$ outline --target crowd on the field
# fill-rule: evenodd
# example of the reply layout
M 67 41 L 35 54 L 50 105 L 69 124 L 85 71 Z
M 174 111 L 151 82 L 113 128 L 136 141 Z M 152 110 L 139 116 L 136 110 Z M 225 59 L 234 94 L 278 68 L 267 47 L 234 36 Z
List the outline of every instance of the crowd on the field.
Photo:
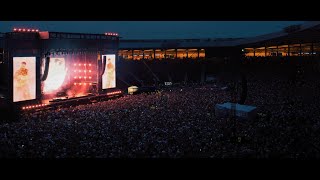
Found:
M 233 100 L 231 89 L 222 88 L 227 84 L 191 85 L 163 89 L 156 92 L 133 95 L 127 95 L 120 98 L 102 102 L 59 109 L 24 113 L 18 122 L 0 123 L 0 157 L 47 157 L 52 158 L 79 157 L 99 157 L 103 158 L 122 157 L 145 157 L 149 158 L 166 157 L 178 158 L 183 157 L 246 158 L 320 158 L 320 144 L 319 133 L 320 123 L 319 82 L 306 82 L 301 85 L 291 81 L 275 80 L 265 81 L 252 78 L 248 80 L 248 94 L 245 104 L 257 106 L 258 116 L 253 120 L 238 120 L 231 117 L 219 118 L 215 116 L 215 105 Z

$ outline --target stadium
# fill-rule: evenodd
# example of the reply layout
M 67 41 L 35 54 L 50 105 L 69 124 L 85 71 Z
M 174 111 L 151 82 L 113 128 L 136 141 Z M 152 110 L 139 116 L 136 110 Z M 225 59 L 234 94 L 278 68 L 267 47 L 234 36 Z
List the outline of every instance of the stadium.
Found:
M 319 92 L 320 82 L 318 77 L 320 72 L 320 22 L 313 22 L 286 27 L 281 31 L 254 37 L 244 38 L 173 39 L 137 40 L 128 40 L 114 32 L 96 34 L 53 32 L 24 28 L 15 28 L 10 32 L 0 33 L 0 72 L 2 72 L 0 82 L 0 107 L 2 118 L 0 126 L 0 157 L 6 157 L 101 158 L 120 157 L 135 158 L 139 157 L 156 158 L 166 157 L 175 158 L 195 157 L 218 158 L 285 158 L 304 159 L 320 157 L 319 120 Z

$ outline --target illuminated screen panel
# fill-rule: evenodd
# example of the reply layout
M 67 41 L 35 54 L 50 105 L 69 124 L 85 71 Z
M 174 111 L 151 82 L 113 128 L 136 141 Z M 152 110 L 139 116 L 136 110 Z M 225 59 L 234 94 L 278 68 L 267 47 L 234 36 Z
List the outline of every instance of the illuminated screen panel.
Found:
M 50 60 L 48 74 L 47 78 L 44 82 L 44 87 L 43 91 L 46 93 L 49 93 L 57 91 L 63 84 L 65 80 L 67 73 L 66 67 L 65 58 L 59 58 L 51 57 Z
M 116 73 L 115 58 L 115 54 L 113 54 L 109 55 L 102 55 L 102 59 L 104 59 L 104 56 L 106 57 L 105 71 L 102 77 L 102 89 L 115 88 L 116 86 Z
M 13 102 L 16 102 L 29 100 L 36 99 L 36 57 L 13 57 Z

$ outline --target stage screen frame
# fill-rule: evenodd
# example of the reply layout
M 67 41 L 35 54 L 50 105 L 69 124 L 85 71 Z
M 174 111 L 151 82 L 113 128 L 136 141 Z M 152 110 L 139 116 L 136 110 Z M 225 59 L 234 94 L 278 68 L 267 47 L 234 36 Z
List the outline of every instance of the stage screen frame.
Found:
M 32 100 L 36 99 L 36 58 L 37 57 L 34 56 L 30 57 L 13 57 L 13 87 L 13 102 L 18 102 Z M 18 77 L 19 79 L 19 84 L 17 81 Z M 24 84 L 29 84 L 27 85 L 22 85 Z M 22 87 L 17 87 L 20 86 Z
M 105 56 L 106 58 L 106 63 L 104 68 L 105 68 L 104 74 L 102 76 L 102 88 L 103 90 L 113 88 L 117 87 L 116 86 L 116 55 L 114 54 L 106 54 L 101 56 L 103 60 Z M 109 81 L 110 79 L 111 76 L 111 82 Z M 110 62 L 109 61 L 110 58 Z M 111 64 L 109 63 L 111 62 Z

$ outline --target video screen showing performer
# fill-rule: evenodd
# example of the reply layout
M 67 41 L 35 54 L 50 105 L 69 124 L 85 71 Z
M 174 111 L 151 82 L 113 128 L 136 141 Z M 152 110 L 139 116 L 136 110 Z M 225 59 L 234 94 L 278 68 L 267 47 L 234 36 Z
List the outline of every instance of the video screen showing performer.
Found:
M 102 77 L 102 89 L 115 88 L 116 86 L 116 73 L 115 58 L 115 54 L 111 54 L 113 55 L 103 55 L 102 58 L 106 57 L 105 71 Z
M 57 91 L 63 86 L 67 76 L 67 70 L 66 65 L 65 58 L 50 57 L 50 62 L 47 79 L 44 81 L 44 85 L 43 92 L 46 93 L 52 93 Z
M 34 57 L 14 57 L 13 60 L 13 102 L 17 102 L 22 101 L 31 100 L 36 98 L 36 58 Z

